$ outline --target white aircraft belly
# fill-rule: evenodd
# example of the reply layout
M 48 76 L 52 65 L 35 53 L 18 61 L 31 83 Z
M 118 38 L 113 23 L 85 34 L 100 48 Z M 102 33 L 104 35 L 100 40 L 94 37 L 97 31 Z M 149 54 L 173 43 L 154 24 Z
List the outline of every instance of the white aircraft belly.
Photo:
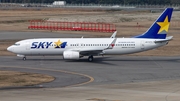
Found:
M 116 48 L 116 47 L 111 50 L 107 50 L 103 51 L 106 53 L 104 54 L 110 55 L 121 54 L 119 55 L 123 54 L 134 53 L 140 51 L 140 48 L 136 47 L 138 48 L 135 47 L 131 49 L 129 48 L 124 48 L 120 47 Z

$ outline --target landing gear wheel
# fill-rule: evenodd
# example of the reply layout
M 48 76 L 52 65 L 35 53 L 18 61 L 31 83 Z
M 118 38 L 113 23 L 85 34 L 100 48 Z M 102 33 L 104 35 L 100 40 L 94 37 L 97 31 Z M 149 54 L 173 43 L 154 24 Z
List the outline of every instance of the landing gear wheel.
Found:
M 92 55 L 88 57 L 88 61 L 91 62 L 93 61 L 93 56 Z
M 24 62 L 26 59 L 26 57 L 23 57 Z

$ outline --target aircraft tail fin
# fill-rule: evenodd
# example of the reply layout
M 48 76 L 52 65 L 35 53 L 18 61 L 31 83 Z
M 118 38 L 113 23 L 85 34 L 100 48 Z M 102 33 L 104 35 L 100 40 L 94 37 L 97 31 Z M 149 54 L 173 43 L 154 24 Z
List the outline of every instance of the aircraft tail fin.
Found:
M 173 10 L 173 8 L 166 8 L 162 14 L 157 19 L 146 32 L 141 35 L 135 36 L 135 38 L 146 38 L 161 39 L 166 39 L 166 37 L 169 27 L 170 23 Z

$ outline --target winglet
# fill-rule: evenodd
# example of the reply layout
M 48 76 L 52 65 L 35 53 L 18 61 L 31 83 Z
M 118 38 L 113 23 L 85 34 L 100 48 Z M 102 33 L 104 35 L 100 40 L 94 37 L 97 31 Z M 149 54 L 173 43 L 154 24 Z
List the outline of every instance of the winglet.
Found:
M 111 36 L 110 38 L 115 38 L 115 37 L 117 33 L 117 31 L 115 31 Z
M 114 45 L 115 47 L 115 43 L 117 39 L 116 37 L 112 42 L 113 43 L 109 44 L 109 46 L 105 49 L 113 49 Z

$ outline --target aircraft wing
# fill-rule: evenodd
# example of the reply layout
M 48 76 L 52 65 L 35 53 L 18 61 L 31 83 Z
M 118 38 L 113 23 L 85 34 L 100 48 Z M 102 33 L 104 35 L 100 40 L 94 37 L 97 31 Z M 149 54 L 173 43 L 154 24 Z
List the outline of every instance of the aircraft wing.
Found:
M 90 50 L 81 50 L 79 53 L 84 56 L 94 55 L 94 56 L 98 55 L 103 54 L 103 50 L 99 50 L 95 49 L 94 50 L 92 49 Z
M 72 49 L 68 51 L 74 51 L 79 52 L 80 55 L 85 56 L 93 55 L 96 56 L 104 53 L 103 50 L 104 52 L 104 48 L 97 48 L 99 49 L 95 48 L 84 48 L 80 49 Z
M 82 49 L 84 48 L 80 49 L 75 49 L 71 51 L 78 51 L 81 55 L 85 56 L 94 55 L 99 55 L 104 54 L 104 50 L 110 49 L 114 49 L 113 48 L 117 39 L 116 38 L 110 43 L 112 44 L 108 44 L 110 45 L 106 48 L 102 47 L 103 48 L 99 47 L 101 48 L 86 48 Z
M 117 31 L 115 31 L 111 36 L 110 38 L 115 38 L 117 33 Z
M 113 49 L 114 46 L 117 39 L 116 37 L 112 42 L 113 43 L 109 44 L 110 45 L 106 48 L 104 49 Z

